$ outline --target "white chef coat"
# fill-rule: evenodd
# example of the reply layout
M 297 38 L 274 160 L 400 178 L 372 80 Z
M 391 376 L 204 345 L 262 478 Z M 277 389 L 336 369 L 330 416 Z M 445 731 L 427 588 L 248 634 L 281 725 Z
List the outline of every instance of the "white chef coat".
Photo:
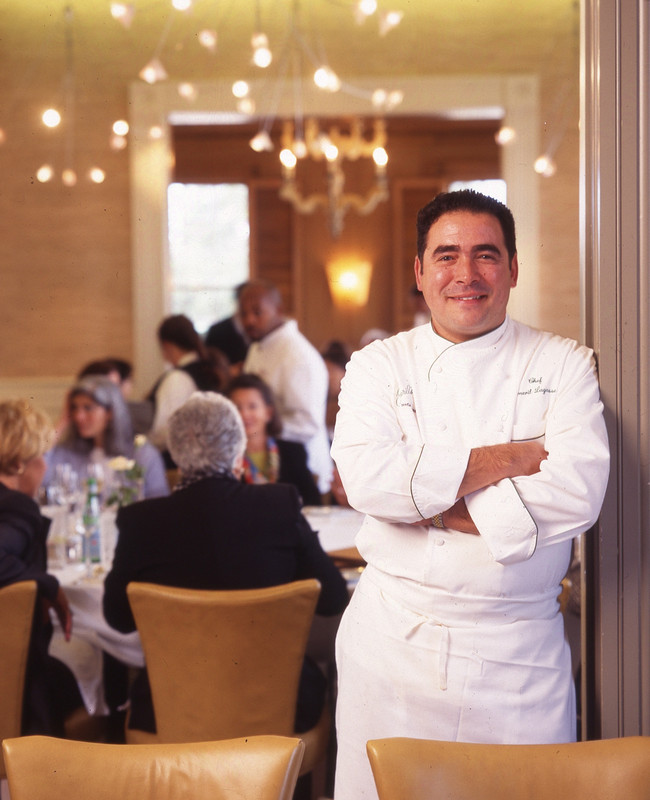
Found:
M 367 515 L 355 543 L 368 564 L 339 630 L 337 649 L 339 676 L 336 799 L 376 797 L 364 747 L 368 738 L 399 736 L 493 742 L 559 742 L 575 738 L 575 710 L 570 660 L 557 598 L 570 558 L 572 539 L 596 522 L 608 478 L 609 453 L 592 352 L 571 340 L 538 331 L 507 318 L 497 330 L 458 345 L 438 337 L 428 324 L 372 344 L 353 356 L 342 384 L 332 452 L 351 505 Z M 536 475 L 504 480 L 466 496 L 466 504 L 480 536 L 413 524 L 453 506 L 473 447 L 540 438 L 549 454 Z
M 329 381 L 327 369 L 323 359 L 316 349 L 299 330 L 295 320 L 287 320 L 257 343 L 253 342 L 249 348 L 243 368 L 244 372 L 257 374 L 269 385 L 273 392 L 277 410 L 282 422 L 282 438 L 303 443 L 306 448 L 310 470 L 316 475 L 321 493 L 329 491 L 333 470 L 326 424 L 326 405 Z

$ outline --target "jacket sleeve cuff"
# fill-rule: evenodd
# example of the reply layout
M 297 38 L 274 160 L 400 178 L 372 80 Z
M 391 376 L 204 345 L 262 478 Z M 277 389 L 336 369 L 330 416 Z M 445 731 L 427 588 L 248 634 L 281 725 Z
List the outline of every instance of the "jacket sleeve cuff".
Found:
M 496 562 L 504 564 L 516 563 L 529 559 L 535 551 L 537 542 L 537 525 L 524 504 L 511 480 L 505 479 L 496 484 L 467 495 L 465 499 L 468 512 Z

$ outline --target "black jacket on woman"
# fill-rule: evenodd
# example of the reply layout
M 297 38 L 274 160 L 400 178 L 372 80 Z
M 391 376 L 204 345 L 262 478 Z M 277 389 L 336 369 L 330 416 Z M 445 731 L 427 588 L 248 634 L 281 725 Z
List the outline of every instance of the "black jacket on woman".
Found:
M 66 714 L 82 702 L 74 678 L 65 665 L 47 654 L 53 631 L 47 610 L 48 604 L 56 599 L 59 587 L 57 579 L 46 572 L 46 540 L 51 521 L 42 515 L 36 502 L 24 493 L 10 489 L 0 482 L 0 588 L 20 581 L 35 580 L 38 588 L 27 667 L 24 696 L 22 734 L 63 735 L 63 721 Z
M 203 479 L 166 497 L 149 499 L 120 509 L 117 518 L 119 535 L 112 568 L 105 581 L 104 614 L 110 626 L 127 633 L 136 629 L 126 592 L 128 582 L 139 581 L 186 588 L 224 590 L 268 587 L 308 578 L 318 578 L 322 587 L 316 610 L 316 614 L 333 615 L 342 612 L 348 601 L 347 585 L 336 566 L 322 548 L 317 536 L 301 513 L 300 499 L 294 486 L 280 483 L 259 485 L 243 484 L 230 475 Z M 313 686 L 316 676 L 301 681 L 297 724 L 306 730 L 319 717 L 324 687 Z M 152 711 L 143 707 L 150 701 L 138 696 L 141 683 L 132 696 L 131 720 L 134 727 L 151 730 Z

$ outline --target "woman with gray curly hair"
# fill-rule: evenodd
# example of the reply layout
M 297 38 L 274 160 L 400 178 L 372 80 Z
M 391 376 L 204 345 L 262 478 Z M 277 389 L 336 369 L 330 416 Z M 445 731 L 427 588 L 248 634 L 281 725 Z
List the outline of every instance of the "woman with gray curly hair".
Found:
M 246 444 L 246 436 L 241 418 L 232 402 L 221 395 L 211 392 L 196 392 L 171 417 L 169 422 L 168 441 L 169 450 L 180 472 L 180 479 L 175 488 L 181 488 L 204 477 L 239 472 Z
M 170 496 L 143 501 L 120 509 L 117 518 L 119 537 L 112 568 L 104 583 L 103 613 L 111 626 L 124 633 L 137 629 L 125 590 L 131 580 L 185 588 L 230 590 L 266 587 L 316 577 L 322 585 L 316 613 L 329 616 L 342 612 L 348 601 L 347 585 L 302 514 L 300 498 L 295 486 L 280 483 L 255 485 L 240 482 L 239 473 L 246 440 L 242 422 L 234 403 L 220 395 L 208 392 L 194 394 L 170 418 L 169 447 L 182 476 Z M 321 714 L 327 682 L 316 664 L 306 661 L 301 680 L 295 729 L 302 732 L 313 726 Z M 131 691 L 131 728 L 156 731 L 146 671 L 137 676 Z
M 118 385 L 105 376 L 94 375 L 83 378 L 69 390 L 66 402 L 68 425 L 60 441 L 46 456 L 47 468 L 43 483 L 46 490 L 55 481 L 57 465 L 68 464 L 82 480 L 86 478 L 91 464 L 100 464 L 103 470 L 109 473 L 109 461 L 116 456 L 122 456 L 139 464 L 144 474 L 144 497 L 167 495 L 169 490 L 162 458 L 155 446 L 145 442 L 136 448 L 129 410 Z

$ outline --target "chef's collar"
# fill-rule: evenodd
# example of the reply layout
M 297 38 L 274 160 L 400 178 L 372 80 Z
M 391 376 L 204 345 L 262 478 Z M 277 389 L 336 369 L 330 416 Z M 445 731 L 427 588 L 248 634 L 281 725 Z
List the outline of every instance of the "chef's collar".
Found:
M 507 314 L 504 321 L 500 326 L 489 332 L 481 336 L 458 343 L 454 343 L 437 334 L 431 323 L 429 328 L 433 337 L 435 347 L 438 354 L 450 347 L 460 348 L 464 351 L 475 352 L 480 351 L 486 348 L 492 348 L 504 336 L 508 329 L 510 324 L 510 319 Z

